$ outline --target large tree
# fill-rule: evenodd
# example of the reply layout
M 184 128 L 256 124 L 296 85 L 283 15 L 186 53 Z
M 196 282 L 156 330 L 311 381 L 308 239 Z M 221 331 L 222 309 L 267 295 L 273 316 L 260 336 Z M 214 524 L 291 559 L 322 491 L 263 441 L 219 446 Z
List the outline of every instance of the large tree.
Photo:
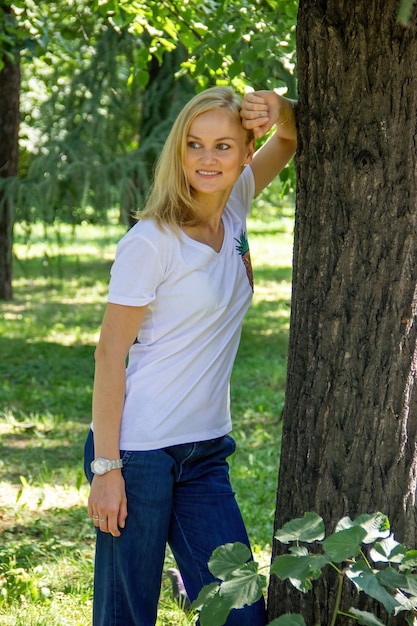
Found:
M 407 26 L 397 20 L 398 0 L 300 0 L 297 31 L 299 94 L 299 148 L 296 164 L 298 183 L 295 234 L 292 310 L 285 409 L 275 528 L 309 510 L 321 514 L 330 532 L 341 517 L 381 511 L 389 517 L 395 536 L 411 548 L 417 546 L 416 486 L 417 482 L 417 20 L 415 9 Z M 270 618 L 286 612 L 301 612 L 309 625 L 330 623 L 336 581 L 329 568 L 328 576 L 314 584 L 312 592 L 304 595 L 272 576 L 269 597 Z M 349 596 L 342 608 L 347 609 L 358 600 Z M 274 556 L 281 553 L 282 545 L 274 544 Z M 338 624 L 351 624 L 348 618 L 339 618 Z M 401 617 L 394 623 L 405 624 Z

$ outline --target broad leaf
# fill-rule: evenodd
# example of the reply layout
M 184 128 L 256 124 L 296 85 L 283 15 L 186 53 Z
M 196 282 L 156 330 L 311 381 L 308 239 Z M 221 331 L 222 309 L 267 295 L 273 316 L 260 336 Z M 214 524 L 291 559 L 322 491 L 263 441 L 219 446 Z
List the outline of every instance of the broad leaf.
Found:
M 394 597 L 399 606 L 395 609 L 395 613 L 406 611 L 415 610 L 417 602 L 417 576 L 413 575 L 408 576 L 400 573 L 392 567 L 388 567 L 376 573 L 376 577 L 379 583 L 387 589 Z M 411 594 L 410 597 L 405 594 Z
M 340 530 L 331 535 L 323 541 L 323 548 L 325 552 L 333 561 L 338 563 L 357 556 L 360 552 L 362 543 L 367 533 L 365 529 L 360 526 L 353 526 L 344 530 Z
M 371 597 L 381 602 L 388 613 L 393 613 L 395 609 L 400 606 L 399 602 L 380 584 L 375 574 L 367 565 L 364 561 L 359 561 L 350 568 L 346 570 L 346 575 L 355 585 L 360 591 L 363 591 Z
M 260 599 L 267 584 L 267 580 L 265 576 L 258 573 L 258 565 L 255 561 L 250 561 L 228 573 L 227 579 L 220 584 L 213 583 L 204 587 L 200 592 L 197 599 L 192 604 L 192 608 L 200 611 L 199 619 L 202 626 L 221 626 L 225 623 L 230 612 L 234 608 L 239 609 L 246 605 L 251 605 Z
M 191 606 L 192 609 L 198 610 L 202 608 L 202 606 L 217 594 L 219 589 L 219 584 L 215 582 L 210 584 L 203 587 L 200 591 L 197 598 L 193 602 Z
M 403 571 L 407 571 L 415 569 L 417 566 L 417 550 L 408 550 L 406 553 L 405 557 L 404 557 L 400 566 L 400 570 Z
M 360 515 L 352 521 L 349 517 L 342 518 L 337 525 L 336 532 L 357 526 L 363 527 L 366 531 L 366 535 L 362 543 L 371 543 L 381 538 L 386 538 L 390 533 L 390 524 L 387 516 L 379 512 L 376 513 Z
M 407 583 L 408 584 L 404 587 L 401 588 L 414 596 L 417 596 L 417 575 L 415 574 L 406 574 Z
M 247 562 L 252 557 L 249 549 L 246 545 L 239 542 L 234 543 L 230 543 L 220 546 L 214 550 L 208 564 L 210 572 L 217 578 L 224 580 L 235 570 L 239 568 Z
M 288 543 L 295 541 L 311 543 L 323 539 L 325 532 L 323 519 L 315 513 L 308 512 L 301 518 L 293 519 L 276 532 L 275 538 L 283 543 Z
M 392 593 L 398 588 L 406 590 L 408 585 L 407 576 L 398 572 L 398 571 L 391 567 L 386 567 L 384 570 L 377 571 L 375 575 L 381 585 L 387 588 Z
M 221 584 L 219 593 L 222 598 L 226 599 L 227 603 L 234 608 L 241 608 L 246 605 L 251 605 L 260 599 L 267 584 L 267 580 L 265 576 L 258 573 L 258 564 L 252 561 L 242 566 L 239 570 L 236 570 Z
M 385 624 L 378 619 L 372 614 L 368 612 L 361 611 L 354 608 L 349 608 L 349 612 L 356 617 L 359 625 L 364 626 L 385 626 Z
M 298 614 L 287 614 L 281 616 L 278 618 L 273 620 L 268 626 L 305 626 L 305 622 L 302 616 Z
M 283 555 L 275 558 L 271 568 L 271 574 L 276 574 L 281 580 L 289 579 L 291 583 L 295 587 L 301 591 L 306 591 L 311 588 L 311 579 L 316 579 L 320 575 L 322 567 L 329 563 L 330 559 L 325 555 L 294 556 L 292 555 Z
M 228 603 L 227 598 L 223 598 L 218 594 L 208 600 L 207 602 L 202 608 L 199 615 L 199 621 L 202 626 L 223 626 L 227 620 L 229 614 L 232 608 L 232 606 Z
M 226 621 L 230 611 L 231 607 L 224 598 L 221 598 L 219 594 L 219 583 L 212 583 L 202 588 L 196 600 L 191 605 L 191 609 L 200 611 L 199 618 L 201 626 L 222 626 Z
M 394 540 L 392 533 L 389 537 L 379 542 L 375 543 L 374 547 L 370 551 L 370 556 L 375 563 L 382 562 L 401 563 L 406 553 L 406 547 Z
M 411 612 L 415 613 L 417 605 L 417 597 L 413 596 L 408 597 L 399 591 L 395 595 L 395 599 L 397 600 L 398 604 L 394 612 L 395 615 L 403 611 Z

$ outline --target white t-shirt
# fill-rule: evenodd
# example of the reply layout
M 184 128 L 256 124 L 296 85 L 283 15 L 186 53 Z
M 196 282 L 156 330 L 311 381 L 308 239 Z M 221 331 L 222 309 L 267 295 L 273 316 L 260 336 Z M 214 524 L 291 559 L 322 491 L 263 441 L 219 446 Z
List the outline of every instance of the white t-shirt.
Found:
M 240 338 L 242 322 L 252 297 L 250 262 L 246 234 L 246 218 L 254 193 L 254 180 L 251 168 L 246 167 L 231 193 L 223 214 L 224 238 L 221 250 L 217 253 L 211 247 L 191 239 L 182 230 L 178 236 L 167 228 L 160 229 L 153 220 L 140 220 L 119 242 L 111 274 L 108 302 L 131 306 L 148 306 L 137 342 L 130 348 L 126 375 L 126 394 L 121 427 L 120 450 L 151 450 L 178 444 L 202 441 L 221 436 L 231 431 L 229 381 Z

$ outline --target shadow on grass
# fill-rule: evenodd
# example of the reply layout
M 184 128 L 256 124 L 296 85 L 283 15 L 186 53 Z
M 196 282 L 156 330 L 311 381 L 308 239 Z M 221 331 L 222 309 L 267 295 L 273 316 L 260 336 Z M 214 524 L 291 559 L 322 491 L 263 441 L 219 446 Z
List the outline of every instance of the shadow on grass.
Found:
M 243 415 L 253 411 L 257 414 L 266 414 L 269 418 L 278 419 L 281 414 L 284 399 L 290 308 L 290 302 L 285 298 L 275 300 L 262 300 L 252 305 L 248 312 L 243 326 L 241 340 L 232 376 L 231 387 L 231 402 L 233 417 L 235 425 L 241 425 Z M 269 270 L 263 273 L 265 281 L 270 274 Z
M 256 282 L 259 281 L 284 282 L 290 283 L 292 275 L 292 267 L 279 267 L 259 266 L 254 268 L 255 288 L 256 291 Z
M 83 448 L 88 429 L 88 422 L 84 424 L 73 424 L 71 431 L 57 428 L 57 433 L 54 438 L 53 431 L 46 433 L 33 429 L 30 434 L 20 434 L 17 426 L 10 432 L 2 435 L 0 439 L 0 455 L 4 464 L 0 470 L 0 480 L 16 484 L 20 483 L 20 476 L 24 476 L 26 482 L 31 485 L 39 487 L 46 483 L 51 483 L 64 486 L 70 484 L 74 485 L 84 482 L 82 468 Z
M 1 338 L 0 345 L 2 356 L 0 363 L 0 457 L 2 461 L 0 468 L 0 480 L 18 483 L 21 475 L 38 484 L 51 480 L 64 484 L 69 481 L 75 483 L 80 470 L 84 442 L 91 417 L 91 400 L 93 380 L 93 346 L 67 346 L 46 342 L 23 342 L 17 339 Z
M 11 555 L 17 567 L 34 568 L 39 565 L 44 566 L 48 563 L 55 563 L 61 558 L 68 557 L 75 562 L 80 551 L 83 547 L 89 550 L 95 537 L 94 527 L 87 515 L 86 506 L 75 506 L 67 508 L 52 508 L 42 511 L 24 512 L 25 522 L 17 521 L 3 530 L 4 545 L 0 552 L 0 561 L 6 562 Z
M 36 415 L 51 414 L 63 416 L 67 419 L 78 419 L 90 414 L 91 397 L 94 371 L 94 347 L 89 345 L 77 345 L 67 346 L 56 343 L 41 341 L 26 341 L 15 338 L 1 337 L 0 342 L 1 357 L 0 364 L 0 411 L 5 412 L 11 408 L 16 412 Z
M 50 256 L 46 255 L 35 256 L 28 258 L 19 258 L 15 256 L 14 260 L 15 264 L 15 279 L 23 278 L 29 281 L 41 278 L 50 281 L 50 285 L 56 287 L 62 281 L 75 278 L 82 281 L 87 284 L 93 284 L 97 281 L 102 281 L 104 277 L 109 276 L 112 261 L 101 258 L 97 255 L 97 259 L 92 259 L 91 252 L 87 255 L 62 254 Z M 23 295 L 25 290 L 20 288 L 19 291 Z M 63 283 L 62 288 L 66 288 Z M 46 289 L 43 286 L 41 290 Z

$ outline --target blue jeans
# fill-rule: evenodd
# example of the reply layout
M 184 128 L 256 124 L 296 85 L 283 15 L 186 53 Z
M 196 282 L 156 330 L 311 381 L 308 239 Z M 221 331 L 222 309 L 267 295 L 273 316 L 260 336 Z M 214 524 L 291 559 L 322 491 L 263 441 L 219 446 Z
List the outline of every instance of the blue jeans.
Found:
M 222 544 L 239 541 L 249 546 L 248 536 L 230 484 L 227 457 L 235 451 L 235 443 L 231 437 L 225 436 L 211 441 L 178 445 L 154 451 L 136 452 L 121 452 L 126 489 L 128 513 L 125 527 L 118 538 L 97 529 L 94 588 L 93 626 L 155 626 L 165 555 L 166 543 L 170 546 L 182 575 L 191 602 L 196 598 L 201 588 L 215 580 L 208 569 L 207 564 L 214 549 Z M 264 601 L 262 597 L 256 604 L 231 611 L 226 626 L 264 626 L 267 622 Z M 94 456 L 93 437 L 91 431 L 85 444 L 85 470 L 88 480 L 93 480 L 89 465 Z

